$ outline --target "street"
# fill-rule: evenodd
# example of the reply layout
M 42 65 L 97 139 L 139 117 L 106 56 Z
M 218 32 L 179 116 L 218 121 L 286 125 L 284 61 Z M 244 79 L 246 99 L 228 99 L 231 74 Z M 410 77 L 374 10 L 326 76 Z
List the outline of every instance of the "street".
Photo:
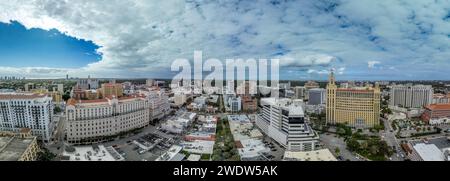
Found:
M 389 147 L 390 146 L 391 148 L 395 148 L 394 154 L 391 157 L 392 161 L 404 161 L 404 158 L 401 156 L 405 156 L 405 154 L 401 148 L 399 140 L 396 137 L 396 132 L 391 126 L 391 120 L 388 120 L 380 117 L 384 124 L 385 130 L 381 131 L 380 130 L 380 135 L 381 139 L 386 141 Z

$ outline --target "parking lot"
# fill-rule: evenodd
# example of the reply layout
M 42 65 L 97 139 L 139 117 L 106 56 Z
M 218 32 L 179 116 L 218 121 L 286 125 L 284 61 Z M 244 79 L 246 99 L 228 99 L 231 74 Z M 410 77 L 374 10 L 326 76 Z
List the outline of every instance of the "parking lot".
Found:
M 280 161 L 283 159 L 285 150 L 283 147 L 270 138 L 264 135 L 263 142 L 267 147 L 271 149 L 271 150 L 270 154 L 263 154 L 263 159 L 265 156 L 265 161 Z
M 165 152 L 175 143 L 179 142 L 181 138 L 176 135 L 164 133 L 158 130 L 157 129 L 158 125 L 154 126 L 149 126 L 145 128 L 138 134 L 130 135 L 124 138 L 115 140 L 104 144 L 106 146 L 111 146 L 128 161 L 153 161 Z

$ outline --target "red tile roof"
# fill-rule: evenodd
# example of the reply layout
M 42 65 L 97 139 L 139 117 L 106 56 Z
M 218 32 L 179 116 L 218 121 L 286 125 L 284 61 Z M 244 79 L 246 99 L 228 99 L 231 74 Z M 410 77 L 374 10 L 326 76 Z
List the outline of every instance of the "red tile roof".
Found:
M 0 99 L 27 99 L 42 98 L 48 96 L 45 94 L 0 94 Z
M 433 104 L 426 106 L 426 108 L 432 110 L 432 111 L 439 110 L 450 110 L 450 104 Z

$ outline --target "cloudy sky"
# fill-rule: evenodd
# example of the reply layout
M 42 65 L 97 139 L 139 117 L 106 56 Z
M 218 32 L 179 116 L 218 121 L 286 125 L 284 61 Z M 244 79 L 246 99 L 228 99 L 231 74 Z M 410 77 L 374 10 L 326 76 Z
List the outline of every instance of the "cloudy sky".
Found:
M 249 0 L 152 0 L 9 0 L 0 2 L 0 76 L 11 75 L 33 78 L 61 78 L 68 74 L 74 77 L 139 77 L 171 78 L 175 73 L 169 71 L 172 63 L 177 58 L 193 59 L 194 50 L 203 51 L 203 58 L 217 58 L 223 60 L 230 58 L 279 58 L 281 62 L 281 79 L 324 79 L 331 68 L 335 68 L 339 79 L 368 80 L 429 79 L 450 79 L 450 0 L 270 0 L 253 1 Z

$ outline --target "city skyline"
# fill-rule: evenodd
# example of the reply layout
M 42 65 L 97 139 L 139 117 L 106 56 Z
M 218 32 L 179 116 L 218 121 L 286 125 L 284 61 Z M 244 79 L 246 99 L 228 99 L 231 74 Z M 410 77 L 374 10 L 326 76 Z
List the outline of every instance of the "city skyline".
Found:
M 264 1 L 248 2 L 244 1 L 222 2 L 182 1 L 116 1 L 108 3 L 85 1 L 57 1 L 37 2 L 32 0 L 1 2 L 0 7 L 5 12 L 0 15 L 0 70 L 4 76 L 11 76 L 33 78 L 63 78 L 68 74 L 72 77 L 86 77 L 137 78 L 163 78 L 170 79 L 178 72 L 170 72 L 170 64 L 177 58 L 192 58 L 195 50 L 204 51 L 204 59 L 215 58 L 222 60 L 229 58 L 279 58 L 281 63 L 280 80 L 326 80 L 330 69 L 335 68 L 338 80 L 449 80 L 450 75 L 446 70 L 450 69 L 448 58 L 450 54 L 450 3 L 446 1 L 324 1 Z

